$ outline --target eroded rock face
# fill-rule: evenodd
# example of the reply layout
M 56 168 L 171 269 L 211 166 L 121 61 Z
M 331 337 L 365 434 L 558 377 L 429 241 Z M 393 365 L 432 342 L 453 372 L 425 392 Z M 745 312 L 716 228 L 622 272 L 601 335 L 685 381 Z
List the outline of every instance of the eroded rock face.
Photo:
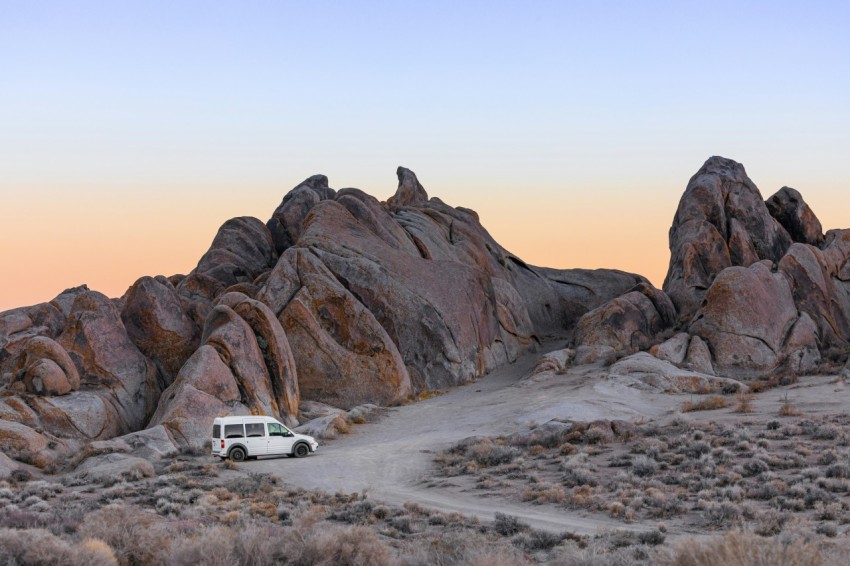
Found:
M 786 341 L 798 317 L 789 283 L 782 273 L 772 271 L 768 261 L 757 263 L 748 268 L 738 267 L 729 268 L 719 274 L 705 296 L 704 306 L 699 310 L 689 331 L 705 340 L 714 355 L 714 367 L 723 375 L 746 377 L 754 374 L 762 374 L 778 367 L 784 359 Z
M 181 367 L 198 346 L 201 331 L 186 312 L 171 282 L 162 276 L 156 278 L 142 277 L 127 292 L 121 318 L 130 338 L 143 354 L 153 361 L 160 373 L 164 387 L 171 383 Z
M 794 242 L 820 246 L 823 242 L 824 238 L 821 224 L 817 217 L 798 191 L 788 187 L 783 187 L 766 201 L 766 205 L 770 213 L 786 230 Z
M 706 292 L 720 272 L 731 266 L 747 267 L 758 260 L 780 261 L 792 241 L 787 231 L 770 213 L 757 188 L 747 176 L 743 166 L 731 160 L 712 156 L 691 179 L 678 207 L 670 232 L 670 266 L 663 287 L 677 309 L 681 321 L 689 322 L 699 307 Z
M 627 354 L 649 349 L 655 340 L 655 336 L 675 323 L 675 310 L 670 300 L 665 293 L 656 289 L 647 283 L 641 283 L 625 294 L 612 300 L 584 315 L 577 324 L 574 337 L 575 346 L 609 346 L 619 353 Z

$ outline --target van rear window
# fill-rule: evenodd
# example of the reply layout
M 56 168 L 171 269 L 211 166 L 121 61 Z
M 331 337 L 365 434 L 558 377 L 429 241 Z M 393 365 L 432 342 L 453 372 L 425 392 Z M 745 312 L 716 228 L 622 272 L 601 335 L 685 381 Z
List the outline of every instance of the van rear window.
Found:
M 265 437 L 265 427 L 264 423 L 245 423 L 246 433 L 248 437 Z
M 242 424 L 233 424 L 231 425 L 225 425 L 225 438 L 240 438 L 244 437 L 244 429 Z
M 220 438 L 220 425 L 216 424 L 213 425 L 212 438 L 216 439 Z

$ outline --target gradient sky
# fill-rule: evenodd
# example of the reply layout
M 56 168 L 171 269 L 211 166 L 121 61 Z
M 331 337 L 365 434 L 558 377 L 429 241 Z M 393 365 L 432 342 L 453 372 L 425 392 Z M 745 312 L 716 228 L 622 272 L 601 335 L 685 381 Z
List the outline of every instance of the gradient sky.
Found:
M 668 263 L 667 231 L 687 180 L 711 154 L 740 160 L 766 198 L 785 184 L 800 189 L 826 228 L 850 226 L 850 2 L 213 2 L 0 1 L 0 310 L 48 300 L 65 288 L 83 283 L 117 297 L 140 275 L 186 273 L 194 267 L 225 219 L 246 214 L 266 220 L 289 189 L 311 174 L 325 173 L 335 189 L 354 185 L 384 200 L 395 191 L 398 164 L 414 169 L 431 196 L 474 209 L 497 240 L 529 263 L 559 267 L 612 267 L 642 273 L 660 286 Z

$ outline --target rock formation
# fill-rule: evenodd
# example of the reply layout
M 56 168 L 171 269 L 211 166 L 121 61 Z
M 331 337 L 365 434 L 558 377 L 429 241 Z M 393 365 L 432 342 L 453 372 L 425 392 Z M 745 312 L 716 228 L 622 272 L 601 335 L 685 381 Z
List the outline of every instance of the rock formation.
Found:
M 556 270 L 528 266 L 493 240 L 472 210 L 451 207 L 428 194 L 411 170 L 398 168 L 398 190 L 385 204 L 357 189 L 333 190 L 323 175 L 312 176 L 289 192 L 267 222 L 243 216 L 225 222 L 197 266 L 186 275 L 142 277 L 121 298 L 112 300 L 83 286 L 68 290 L 47 303 L 0 313 L 0 437 L 4 451 L 17 460 L 45 467 L 60 465 L 66 455 L 110 438 L 135 455 L 161 454 L 179 446 L 205 444 L 212 419 L 217 415 L 264 413 L 298 425 L 301 399 L 330 403 L 340 409 L 401 403 L 422 392 L 461 384 L 515 359 L 547 336 L 566 335 L 582 315 L 638 285 L 637 294 L 647 293 L 645 278 L 614 270 Z

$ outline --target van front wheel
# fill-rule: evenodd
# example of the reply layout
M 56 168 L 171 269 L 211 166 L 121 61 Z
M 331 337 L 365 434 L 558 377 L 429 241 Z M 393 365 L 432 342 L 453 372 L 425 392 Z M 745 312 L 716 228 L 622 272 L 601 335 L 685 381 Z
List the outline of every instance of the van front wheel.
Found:
M 236 447 L 231 450 L 229 457 L 232 461 L 237 462 L 242 462 L 246 459 L 246 455 L 245 450 L 240 447 Z
M 293 451 L 293 455 L 297 458 L 303 458 L 309 454 L 309 449 L 306 444 L 301 443 L 295 446 Z

